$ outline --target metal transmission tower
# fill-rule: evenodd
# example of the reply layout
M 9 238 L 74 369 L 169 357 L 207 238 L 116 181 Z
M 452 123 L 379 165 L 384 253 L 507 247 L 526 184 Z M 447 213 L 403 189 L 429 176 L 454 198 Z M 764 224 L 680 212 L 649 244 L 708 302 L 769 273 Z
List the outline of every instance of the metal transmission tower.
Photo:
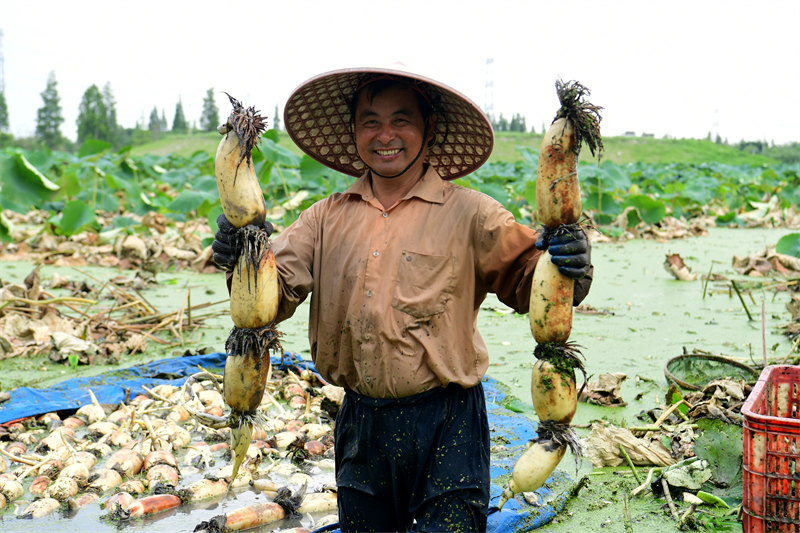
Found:
M 3 31 L 4 30 L 0 29 L 0 93 L 4 93 L 5 88 L 4 85 L 4 67 L 3 44 Z
M 485 93 L 484 110 L 490 120 L 494 121 L 494 112 L 493 108 L 494 102 L 494 85 L 493 62 L 493 58 L 487 58 L 486 61 L 485 86 Z

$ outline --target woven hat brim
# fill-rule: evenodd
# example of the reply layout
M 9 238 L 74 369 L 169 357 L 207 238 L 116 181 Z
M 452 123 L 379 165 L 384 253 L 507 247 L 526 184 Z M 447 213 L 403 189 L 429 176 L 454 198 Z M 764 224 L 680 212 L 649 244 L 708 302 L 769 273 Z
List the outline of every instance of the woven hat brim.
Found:
M 435 80 L 406 71 L 382 68 L 355 68 L 330 71 L 311 78 L 300 85 L 290 96 L 284 110 L 284 124 L 291 139 L 308 155 L 329 168 L 356 177 L 364 173 L 366 166 L 357 153 L 351 131 L 349 102 L 365 76 L 385 74 L 423 82 L 440 111 L 434 114 L 434 143 L 428 150 L 427 161 L 444 180 L 453 180 L 473 172 L 488 160 L 494 144 L 494 136 L 490 121 L 477 105 L 459 92 Z

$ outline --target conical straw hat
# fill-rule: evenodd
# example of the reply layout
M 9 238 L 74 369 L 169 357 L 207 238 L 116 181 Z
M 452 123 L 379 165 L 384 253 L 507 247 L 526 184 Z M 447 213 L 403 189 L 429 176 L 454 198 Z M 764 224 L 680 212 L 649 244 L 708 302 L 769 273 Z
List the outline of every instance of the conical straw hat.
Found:
M 435 80 L 398 68 L 354 68 L 326 72 L 303 82 L 289 97 L 284 112 L 284 124 L 292 140 L 308 155 L 330 168 L 349 175 L 358 177 L 364 173 L 366 166 L 357 153 L 352 133 L 350 102 L 357 89 L 372 79 L 390 76 L 404 79 L 422 92 L 434 106 L 434 142 L 428 150 L 427 161 L 443 179 L 452 180 L 471 173 L 487 161 L 492 151 L 494 139 L 492 127 L 487 117 L 475 103 L 457 91 Z

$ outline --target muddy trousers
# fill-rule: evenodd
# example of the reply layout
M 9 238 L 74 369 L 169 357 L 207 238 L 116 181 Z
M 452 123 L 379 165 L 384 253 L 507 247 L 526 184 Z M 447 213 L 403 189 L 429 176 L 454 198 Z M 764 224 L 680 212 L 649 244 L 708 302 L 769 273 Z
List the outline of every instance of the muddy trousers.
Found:
M 335 434 L 336 479 L 338 488 L 339 523 L 342 532 L 398 532 L 414 531 L 437 532 L 482 532 L 486 530 L 489 499 L 489 430 L 483 388 L 481 384 L 469 389 L 453 385 L 402 399 L 373 399 L 348 390 L 336 419 Z

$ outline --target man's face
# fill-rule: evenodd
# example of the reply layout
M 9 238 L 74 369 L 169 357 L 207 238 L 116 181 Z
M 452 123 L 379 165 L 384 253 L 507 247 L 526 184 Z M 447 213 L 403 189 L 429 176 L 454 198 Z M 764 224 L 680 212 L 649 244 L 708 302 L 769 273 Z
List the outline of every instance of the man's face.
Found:
M 422 153 L 412 167 L 406 171 L 406 167 L 417 157 L 425 142 L 425 131 L 424 122 L 416 95 L 412 89 L 401 85 L 393 85 L 375 94 L 369 95 L 369 91 L 362 91 L 356 104 L 355 119 L 355 140 L 358 153 L 364 162 L 379 175 L 386 177 L 396 177 L 399 173 L 419 175 L 426 155 Z

